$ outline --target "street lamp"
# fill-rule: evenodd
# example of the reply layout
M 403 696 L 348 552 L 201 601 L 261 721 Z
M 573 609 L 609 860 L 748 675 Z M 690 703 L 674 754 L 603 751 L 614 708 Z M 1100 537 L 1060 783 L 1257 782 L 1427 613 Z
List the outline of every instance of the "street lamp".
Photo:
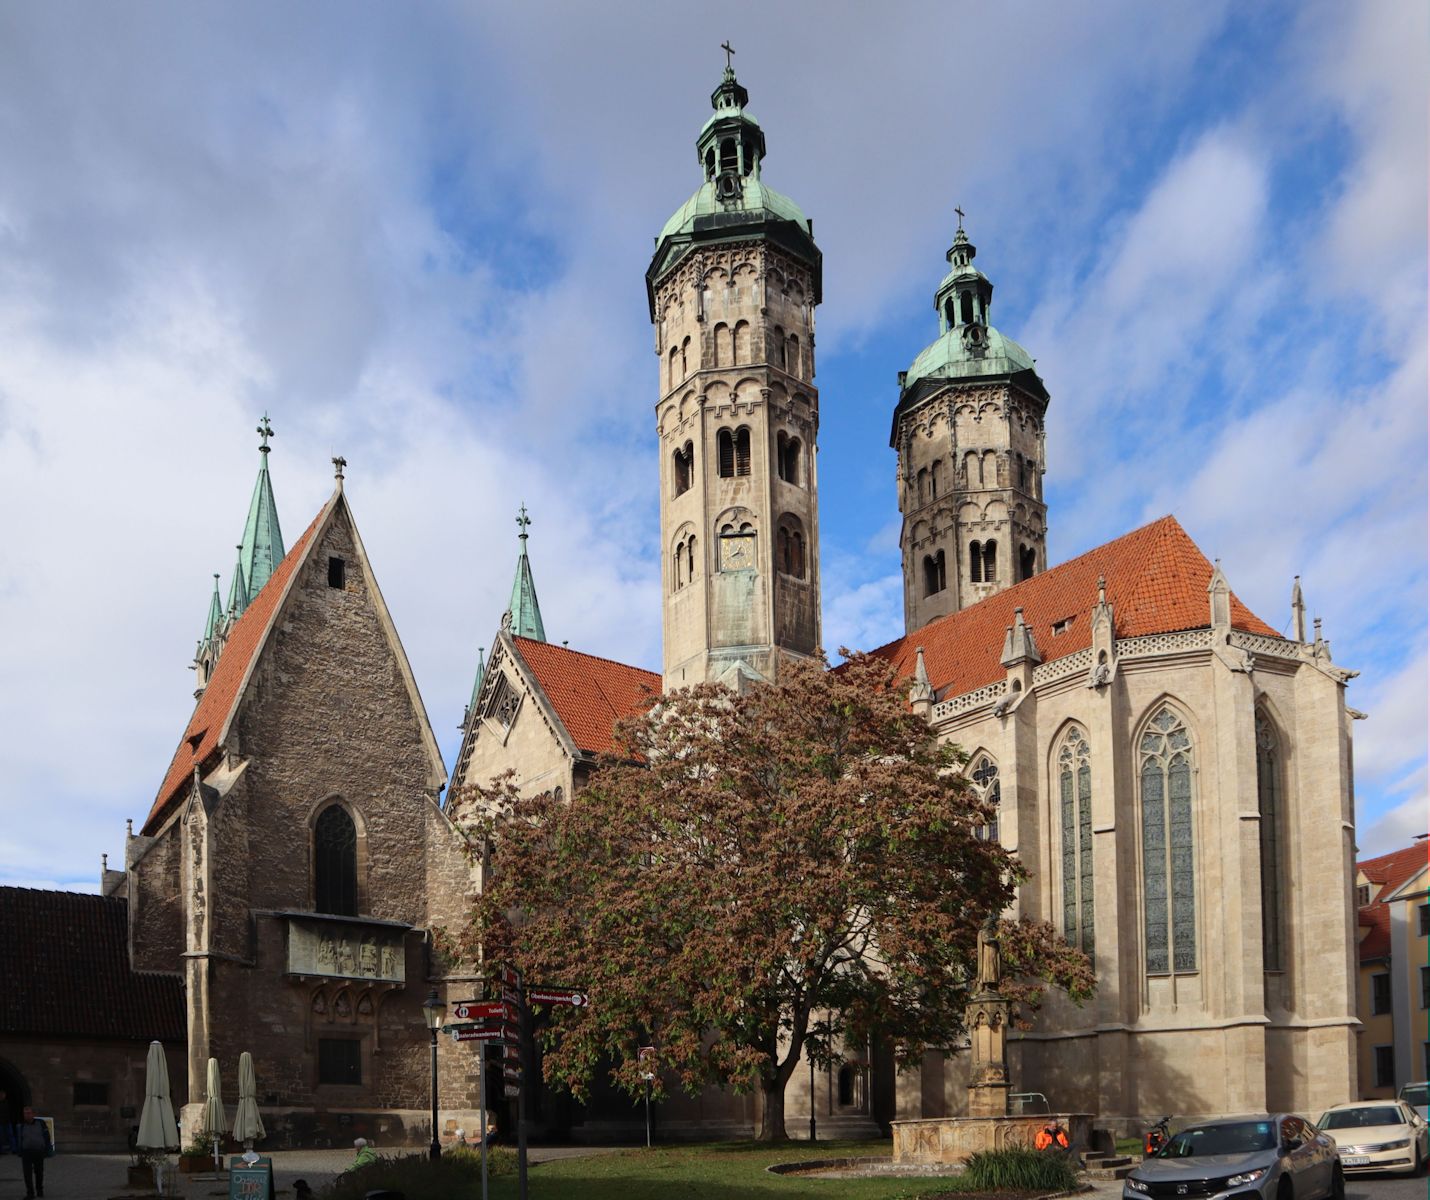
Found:
M 433 988 L 422 1006 L 423 1015 L 431 1035 L 431 1118 L 432 1138 L 429 1155 L 434 1161 L 442 1156 L 438 1133 L 438 1090 L 437 1037 L 446 1013 L 446 1005 L 440 1000 L 437 990 Z

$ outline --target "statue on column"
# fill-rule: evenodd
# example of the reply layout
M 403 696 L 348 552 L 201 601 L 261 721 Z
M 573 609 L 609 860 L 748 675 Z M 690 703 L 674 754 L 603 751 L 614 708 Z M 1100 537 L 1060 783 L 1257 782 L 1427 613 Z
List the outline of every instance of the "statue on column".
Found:
M 998 927 L 996 915 L 991 914 L 980 928 L 977 939 L 977 981 L 980 992 L 997 992 L 1001 981 L 1001 949 L 997 934 Z

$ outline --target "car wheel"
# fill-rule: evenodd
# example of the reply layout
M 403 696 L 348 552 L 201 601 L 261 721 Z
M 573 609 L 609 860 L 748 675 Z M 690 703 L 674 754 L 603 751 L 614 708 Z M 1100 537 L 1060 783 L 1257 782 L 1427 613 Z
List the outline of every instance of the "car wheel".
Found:
M 1346 1195 L 1344 1174 L 1341 1166 L 1338 1161 L 1333 1168 L 1333 1176 L 1329 1195 L 1331 1200 L 1345 1200 Z
M 1294 1200 L 1294 1188 L 1290 1178 L 1283 1175 L 1278 1185 L 1276 1197 L 1276 1200 Z
M 1415 1144 L 1415 1157 L 1414 1164 L 1412 1168 L 1412 1177 L 1418 1177 L 1425 1173 L 1426 1165 L 1426 1159 L 1420 1152 L 1418 1140 Z

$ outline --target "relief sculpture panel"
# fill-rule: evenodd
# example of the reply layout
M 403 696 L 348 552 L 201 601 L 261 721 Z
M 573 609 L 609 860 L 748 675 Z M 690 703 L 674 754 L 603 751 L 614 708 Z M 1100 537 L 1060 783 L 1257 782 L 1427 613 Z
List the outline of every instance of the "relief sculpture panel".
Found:
M 287 972 L 302 975 L 404 982 L 403 930 L 394 928 L 376 928 L 366 925 L 290 920 L 288 928 Z

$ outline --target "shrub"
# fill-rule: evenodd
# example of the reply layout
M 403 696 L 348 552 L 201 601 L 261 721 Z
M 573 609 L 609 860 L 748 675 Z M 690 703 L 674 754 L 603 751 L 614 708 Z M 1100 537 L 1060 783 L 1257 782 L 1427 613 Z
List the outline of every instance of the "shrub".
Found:
M 1025 1148 L 1002 1149 L 971 1154 L 961 1183 L 969 1191 L 989 1191 L 1006 1190 L 1052 1192 L 1073 1190 L 1076 1186 L 1075 1172 L 1068 1156 Z
M 383 1157 L 361 1168 L 343 1173 L 320 1193 L 327 1200 L 363 1200 L 369 1191 L 386 1190 L 401 1192 L 410 1200 L 469 1200 L 480 1192 L 480 1152 L 475 1148 L 445 1150 L 441 1159 L 430 1160 L 425 1153 L 401 1156 Z M 516 1154 L 510 1149 L 495 1147 L 488 1150 L 488 1171 L 491 1176 L 516 1173 Z

